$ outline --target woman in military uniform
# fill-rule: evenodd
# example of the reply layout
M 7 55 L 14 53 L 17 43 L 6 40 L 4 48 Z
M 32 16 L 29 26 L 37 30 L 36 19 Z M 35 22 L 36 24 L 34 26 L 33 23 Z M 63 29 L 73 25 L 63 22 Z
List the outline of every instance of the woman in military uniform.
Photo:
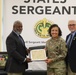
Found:
M 47 75 L 66 75 L 66 65 L 64 60 L 66 56 L 67 52 L 66 44 L 63 38 L 61 38 L 62 33 L 60 27 L 59 29 L 58 25 L 54 24 L 50 26 L 49 30 L 49 34 L 51 37 L 51 39 L 47 40 L 46 45 L 47 59 L 45 61 L 47 64 Z

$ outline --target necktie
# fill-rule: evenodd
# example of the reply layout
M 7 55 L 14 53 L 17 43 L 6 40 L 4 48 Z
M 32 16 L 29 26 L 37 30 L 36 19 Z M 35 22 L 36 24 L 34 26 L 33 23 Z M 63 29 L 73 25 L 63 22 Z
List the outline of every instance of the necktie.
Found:
M 22 35 L 19 35 L 19 39 L 20 39 L 23 45 L 24 45 L 24 41 L 22 37 L 20 36 Z
M 67 44 L 68 48 L 70 48 L 72 42 L 73 36 L 74 35 L 70 34 Z

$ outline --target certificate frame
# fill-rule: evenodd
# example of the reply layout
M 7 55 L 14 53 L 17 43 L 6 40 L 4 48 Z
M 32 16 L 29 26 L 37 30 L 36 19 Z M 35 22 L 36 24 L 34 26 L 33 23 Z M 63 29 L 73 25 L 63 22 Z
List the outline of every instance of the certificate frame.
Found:
M 31 60 L 34 61 L 45 60 L 47 58 L 46 55 L 46 51 L 43 49 L 33 49 L 35 50 L 31 50 L 30 55 Z

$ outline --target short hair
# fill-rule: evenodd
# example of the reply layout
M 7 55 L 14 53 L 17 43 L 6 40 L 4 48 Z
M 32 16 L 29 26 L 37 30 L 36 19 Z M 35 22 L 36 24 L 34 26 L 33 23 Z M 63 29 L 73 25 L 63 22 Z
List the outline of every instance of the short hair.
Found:
M 68 23 L 68 25 L 73 24 L 71 25 L 76 25 L 76 20 L 69 20 Z
M 18 20 L 14 22 L 13 27 L 18 24 L 21 24 L 22 26 L 22 22 Z
M 51 33 L 51 29 L 55 27 L 57 27 L 59 31 L 59 32 L 58 36 L 62 36 L 62 32 L 60 28 L 57 24 L 52 24 L 49 28 L 48 32 L 50 36 L 52 36 Z

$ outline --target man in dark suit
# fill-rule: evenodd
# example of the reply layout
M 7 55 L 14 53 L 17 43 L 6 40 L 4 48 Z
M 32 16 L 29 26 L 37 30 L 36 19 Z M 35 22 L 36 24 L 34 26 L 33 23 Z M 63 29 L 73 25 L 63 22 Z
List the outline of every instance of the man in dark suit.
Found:
M 19 21 L 15 21 L 13 26 L 13 30 L 7 38 L 6 41 L 6 46 L 8 55 L 8 59 L 5 66 L 5 70 L 6 70 L 8 75 L 22 75 L 22 74 L 25 70 L 26 69 L 28 68 L 28 62 L 31 62 L 31 59 L 29 58 L 27 58 L 28 53 L 27 49 L 25 45 L 25 43 L 23 39 L 20 34 L 21 34 L 23 28 L 22 27 L 22 23 Z
M 67 35 L 66 39 L 68 50 L 67 59 L 66 60 L 68 64 L 67 67 L 68 65 L 68 75 L 76 75 L 76 21 L 74 20 L 70 20 L 68 23 L 68 27 L 71 33 Z

